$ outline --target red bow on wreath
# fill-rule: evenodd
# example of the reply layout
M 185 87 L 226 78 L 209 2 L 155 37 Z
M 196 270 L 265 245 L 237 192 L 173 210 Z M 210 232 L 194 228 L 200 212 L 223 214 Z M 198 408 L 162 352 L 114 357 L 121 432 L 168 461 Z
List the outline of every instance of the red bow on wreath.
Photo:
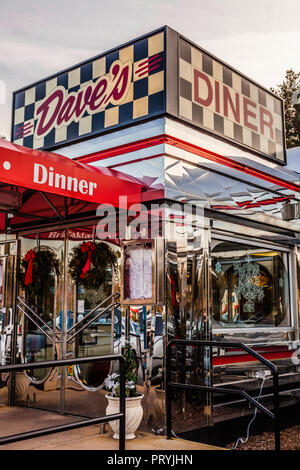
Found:
M 27 269 L 25 277 L 25 284 L 27 287 L 27 285 L 32 283 L 33 265 L 33 260 L 35 259 L 36 255 L 36 254 L 32 249 L 28 251 L 25 256 L 25 261 L 29 263 Z
M 84 278 L 86 273 L 90 270 L 91 258 L 93 251 L 97 250 L 96 249 L 96 247 L 93 243 L 89 242 L 83 242 L 81 246 L 81 252 L 83 253 L 87 252 L 88 254 L 86 263 L 82 270 L 82 272 L 80 276 L 80 278 Z

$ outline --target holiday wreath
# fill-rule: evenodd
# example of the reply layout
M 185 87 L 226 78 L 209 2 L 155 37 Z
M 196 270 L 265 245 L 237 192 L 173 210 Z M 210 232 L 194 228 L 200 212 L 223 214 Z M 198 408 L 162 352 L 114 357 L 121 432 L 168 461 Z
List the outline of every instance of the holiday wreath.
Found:
M 55 253 L 47 247 L 39 247 L 41 248 L 31 249 L 26 253 L 24 258 L 22 259 L 18 278 L 21 285 L 25 291 L 27 299 L 34 299 L 37 297 L 41 298 L 48 295 L 52 282 L 51 274 L 54 270 L 56 275 L 60 276 L 60 262 Z
M 72 278 L 77 284 L 79 284 L 88 290 L 97 289 L 105 282 L 107 274 L 107 269 L 111 267 L 115 268 L 119 254 L 111 249 L 108 245 L 102 242 L 95 243 L 91 242 L 85 242 L 73 247 L 71 259 L 69 263 L 69 271 Z

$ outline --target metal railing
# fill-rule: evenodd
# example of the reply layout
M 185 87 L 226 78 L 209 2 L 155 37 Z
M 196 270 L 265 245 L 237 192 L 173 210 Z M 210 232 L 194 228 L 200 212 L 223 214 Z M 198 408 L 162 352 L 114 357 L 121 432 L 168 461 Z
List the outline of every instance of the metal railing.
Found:
M 243 343 L 237 343 L 195 340 L 181 340 L 173 339 L 168 342 L 166 350 L 166 408 L 167 430 L 167 437 L 169 440 L 172 436 L 171 393 L 172 389 L 191 390 L 196 390 L 204 392 L 231 394 L 241 395 L 249 402 L 272 419 L 274 420 L 275 450 L 280 450 L 280 433 L 279 410 L 279 393 L 278 368 L 271 362 L 266 359 L 248 346 Z M 204 347 L 235 348 L 243 350 L 265 365 L 271 372 L 273 376 L 273 413 L 242 389 L 224 388 L 219 387 L 194 385 L 190 384 L 173 382 L 171 380 L 171 351 L 173 345 L 180 345 Z
M 118 292 L 114 293 L 108 297 L 94 308 L 82 319 L 75 324 L 70 328 L 67 330 L 67 334 L 68 334 L 75 329 L 76 331 L 72 335 L 68 337 L 67 342 L 68 342 L 93 323 L 106 313 L 108 311 L 120 305 L 120 303 L 115 300 L 121 296 Z M 99 312 L 94 316 L 92 316 L 95 312 L 110 299 L 112 299 L 112 301 L 110 305 L 109 305 Z M 85 324 L 80 328 L 81 329 L 76 330 L 77 327 L 83 323 Z M 88 322 L 88 323 L 84 323 L 90 317 L 92 317 Z
M 106 361 L 113 361 L 118 360 L 120 365 L 120 408 L 119 413 L 112 414 L 96 418 L 91 418 L 72 423 L 51 427 L 36 430 L 2 437 L 0 439 L 0 445 L 38 437 L 63 431 L 71 430 L 100 423 L 105 423 L 111 421 L 119 420 L 119 450 L 125 450 L 125 358 L 120 354 L 116 355 L 96 356 L 81 358 L 75 358 L 64 360 L 57 360 L 9 365 L 0 367 L 0 373 L 22 371 L 27 369 L 70 366 L 89 362 Z
M 40 316 L 27 304 L 23 297 L 19 296 L 17 298 L 18 302 L 17 307 L 29 320 L 33 322 L 36 326 L 52 343 L 59 342 L 60 338 L 58 332 L 52 329 L 48 324 L 44 322 Z M 25 310 L 28 309 L 31 313 L 31 315 Z M 43 326 L 39 325 L 38 322 L 39 320 Z M 54 339 L 49 335 L 51 334 L 54 338 Z M 47 329 L 48 333 L 45 331 Z
M 116 307 L 121 304 L 116 300 L 121 296 L 117 291 L 106 298 L 89 312 L 88 314 L 76 323 L 66 331 L 67 335 L 70 335 L 73 330 L 76 332 L 67 338 L 66 342 L 69 342 L 81 332 L 97 320 L 109 310 Z M 28 304 L 23 297 L 19 296 L 17 298 L 18 302 L 17 307 L 30 321 L 32 321 L 41 332 L 43 334 L 53 343 L 61 341 L 60 334 L 61 336 L 61 331 L 54 330 L 46 323 L 43 320 Z M 108 300 L 112 300 L 110 304 L 94 315 L 92 315 L 103 306 Z M 76 330 L 79 325 L 84 325 L 77 330 Z M 42 325 L 37 324 L 39 320 Z M 29 310 L 30 314 L 25 310 L 27 309 Z M 86 323 L 86 322 L 90 317 L 91 319 Z

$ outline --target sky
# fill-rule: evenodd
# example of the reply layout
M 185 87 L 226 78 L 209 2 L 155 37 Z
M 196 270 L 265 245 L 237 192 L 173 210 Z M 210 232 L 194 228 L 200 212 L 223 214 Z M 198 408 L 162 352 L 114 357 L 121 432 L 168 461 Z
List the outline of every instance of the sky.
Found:
M 288 67 L 300 72 L 300 4 L 298 0 L 211 0 L 28 0 L 0 0 L 0 133 L 10 138 L 11 100 L 13 91 L 103 52 L 162 26 L 168 25 L 229 64 L 267 88 L 281 83 Z

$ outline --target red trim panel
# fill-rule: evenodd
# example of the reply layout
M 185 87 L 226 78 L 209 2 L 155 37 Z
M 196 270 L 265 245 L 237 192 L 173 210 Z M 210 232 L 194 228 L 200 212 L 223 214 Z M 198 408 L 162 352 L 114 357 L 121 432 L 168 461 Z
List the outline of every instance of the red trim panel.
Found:
M 290 189 L 297 192 L 300 192 L 300 187 L 295 184 L 286 181 L 280 178 L 272 176 L 267 173 L 260 170 L 257 170 L 247 165 L 242 164 L 237 161 L 221 155 L 215 153 L 202 148 L 190 143 L 181 140 L 177 138 L 166 135 L 166 144 L 172 145 L 195 154 L 199 156 L 204 158 L 237 170 L 242 172 L 256 177 L 280 186 Z
M 258 362 L 253 356 L 246 354 L 239 354 L 235 355 L 229 355 L 218 357 L 213 358 L 213 366 L 217 366 L 233 364 L 239 363 L 254 362 Z M 260 353 L 264 358 L 270 360 L 274 360 L 287 359 L 291 357 L 294 351 L 283 351 L 281 352 L 266 352 Z
M 110 165 L 106 168 L 116 168 L 122 166 L 129 165 L 138 162 L 142 161 L 155 159 L 161 157 L 165 155 L 164 153 L 160 153 L 162 154 L 157 154 L 146 157 L 136 159 L 125 162 L 123 162 L 116 164 Z
M 125 144 L 120 146 L 83 156 L 76 159 L 78 161 L 88 163 L 136 151 L 161 144 L 166 144 L 174 146 L 199 156 L 206 159 L 234 169 L 243 173 L 248 174 L 253 176 L 296 192 L 300 192 L 300 187 L 281 178 L 270 175 L 266 172 L 262 171 L 240 163 L 236 160 L 230 158 L 205 149 L 198 146 L 166 134 L 160 135 Z
M 115 147 L 76 158 L 75 160 L 80 162 L 89 163 L 96 161 L 100 161 L 100 160 L 129 153 L 147 148 L 165 143 L 166 135 L 160 135 L 149 138 L 144 139 Z

